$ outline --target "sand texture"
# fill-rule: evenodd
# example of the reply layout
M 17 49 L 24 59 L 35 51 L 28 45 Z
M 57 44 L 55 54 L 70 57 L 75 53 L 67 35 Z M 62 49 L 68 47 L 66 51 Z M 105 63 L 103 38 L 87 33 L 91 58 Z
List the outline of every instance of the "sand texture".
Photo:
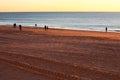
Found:
M 30 28 L 24 27 L 20 32 L 18 27 L 14 28 L 9 26 L 0 26 L 0 80 L 120 80 L 120 33 L 104 32 L 87 31 L 77 30 L 52 29 L 45 30 L 41 28 Z

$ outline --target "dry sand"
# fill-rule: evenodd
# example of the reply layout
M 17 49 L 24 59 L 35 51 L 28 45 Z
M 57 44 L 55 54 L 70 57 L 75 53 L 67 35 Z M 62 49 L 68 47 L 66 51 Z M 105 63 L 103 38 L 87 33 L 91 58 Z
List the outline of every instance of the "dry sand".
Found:
M 120 80 L 120 33 L 114 33 L 110 32 L 108 33 L 104 32 L 86 31 L 69 30 L 57 29 L 50 29 L 46 31 L 44 29 L 40 28 L 29 28 L 25 27 L 24 26 L 23 31 L 19 31 L 18 27 L 14 28 L 9 26 L 0 26 L 0 80 Z

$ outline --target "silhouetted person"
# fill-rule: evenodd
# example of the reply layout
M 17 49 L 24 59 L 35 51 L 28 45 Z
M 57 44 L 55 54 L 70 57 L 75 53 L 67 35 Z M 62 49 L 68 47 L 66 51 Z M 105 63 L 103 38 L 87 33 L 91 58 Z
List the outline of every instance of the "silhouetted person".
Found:
M 47 27 L 46 24 L 44 27 L 44 28 L 46 32 Z
M 22 25 L 19 25 L 19 30 L 22 31 Z
M 108 28 L 106 27 L 105 29 L 107 33 L 108 29 Z
M 35 24 L 35 27 L 37 27 L 37 24 Z
M 16 28 L 16 23 L 15 24 L 14 22 L 13 27 Z

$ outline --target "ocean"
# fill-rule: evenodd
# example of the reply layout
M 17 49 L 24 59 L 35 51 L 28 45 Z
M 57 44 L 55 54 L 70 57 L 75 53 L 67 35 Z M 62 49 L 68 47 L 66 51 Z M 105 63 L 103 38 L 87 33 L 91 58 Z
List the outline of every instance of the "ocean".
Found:
M 120 32 L 120 13 L 118 12 L 0 12 L 0 25 L 13 25 L 13 23 L 16 23 L 18 25 L 20 24 L 24 26 L 28 26 L 30 27 L 35 26 L 36 23 L 38 27 L 44 27 L 44 25 L 46 25 L 50 28 L 57 28 L 78 30 L 82 30 L 99 31 L 105 31 L 105 27 L 108 27 L 108 31 L 111 32 Z

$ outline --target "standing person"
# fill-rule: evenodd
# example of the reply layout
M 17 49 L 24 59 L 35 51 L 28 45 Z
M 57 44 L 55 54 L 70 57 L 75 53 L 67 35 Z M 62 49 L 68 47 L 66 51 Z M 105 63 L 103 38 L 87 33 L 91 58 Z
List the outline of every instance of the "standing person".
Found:
M 16 28 L 16 23 L 15 24 L 14 22 L 13 27 Z
M 44 28 L 46 32 L 47 27 L 46 24 L 44 27 Z
M 19 30 L 22 31 L 22 25 L 19 25 Z
M 108 29 L 108 28 L 106 27 L 105 29 L 107 33 Z
M 35 24 L 35 27 L 37 27 L 37 24 Z

